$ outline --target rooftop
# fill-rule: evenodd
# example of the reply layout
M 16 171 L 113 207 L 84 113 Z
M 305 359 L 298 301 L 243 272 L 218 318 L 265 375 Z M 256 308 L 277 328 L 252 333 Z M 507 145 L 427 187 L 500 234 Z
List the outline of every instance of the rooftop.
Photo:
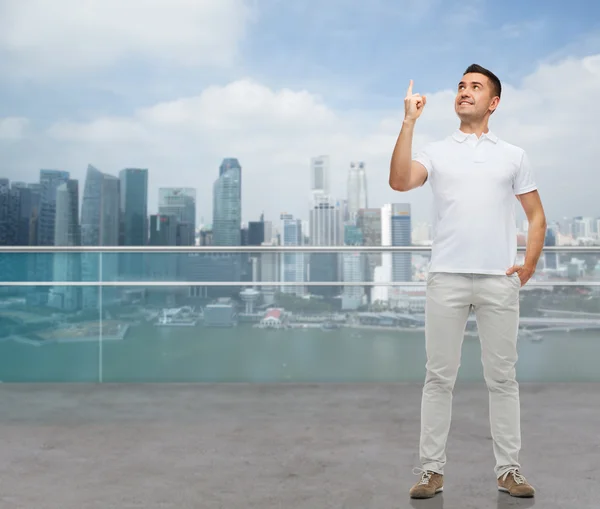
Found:
M 0 384 L 2 450 L 0 506 L 10 508 L 78 509 L 133 508 L 213 508 L 242 509 L 392 508 L 495 509 L 534 506 L 545 509 L 572 507 L 597 508 L 599 495 L 597 426 L 600 416 L 600 384 L 522 384 L 523 475 L 539 490 L 534 500 L 516 500 L 495 490 L 491 436 L 489 432 L 487 392 L 483 383 L 459 383 L 456 387 L 444 493 L 429 501 L 410 501 L 408 487 L 418 479 L 410 473 L 417 464 L 421 384 L 384 384 L 127 384 L 34 384 Z

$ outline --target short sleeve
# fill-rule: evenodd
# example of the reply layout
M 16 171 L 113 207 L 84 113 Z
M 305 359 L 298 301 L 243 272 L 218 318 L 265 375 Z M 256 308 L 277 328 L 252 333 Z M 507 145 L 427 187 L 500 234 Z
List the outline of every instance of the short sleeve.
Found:
M 417 153 L 413 158 L 413 160 L 418 162 L 422 164 L 426 169 L 428 174 L 428 178 L 430 177 L 433 171 L 433 166 L 431 154 L 430 145 L 427 145 Z
M 523 152 L 519 166 L 513 178 L 513 188 L 515 195 L 519 195 L 533 191 L 537 189 L 534 173 L 530 161 L 526 152 Z

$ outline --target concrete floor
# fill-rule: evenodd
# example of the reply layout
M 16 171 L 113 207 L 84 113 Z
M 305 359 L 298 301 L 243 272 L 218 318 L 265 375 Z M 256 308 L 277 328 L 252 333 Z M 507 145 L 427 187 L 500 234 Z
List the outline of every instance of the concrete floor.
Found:
M 407 490 L 418 479 L 411 472 L 418 458 L 420 386 L 399 384 L 378 385 L 6 385 L 0 385 L 0 509 L 258 508 L 265 509 L 385 508 L 490 509 L 537 506 L 541 509 L 600 508 L 599 457 L 600 385 L 522 385 L 523 473 L 539 492 L 535 499 L 521 500 L 497 492 L 493 471 L 492 441 L 489 434 L 487 393 L 484 384 L 456 386 L 453 425 L 450 436 L 444 494 L 427 501 L 410 501 Z

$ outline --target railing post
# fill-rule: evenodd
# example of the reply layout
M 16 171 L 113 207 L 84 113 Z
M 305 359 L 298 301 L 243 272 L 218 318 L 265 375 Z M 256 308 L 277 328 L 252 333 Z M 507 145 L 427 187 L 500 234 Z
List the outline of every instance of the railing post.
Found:
M 98 285 L 99 297 L 98 301 L 99 313 L 99 335 L 98 358 L 98 373 L 99 383 L 103 383 L 103 285 Z M 102 250 L 99 253 L 99 272 L 98 270 L 99 278 L 99 283 L 103 282 L 103 269 Z

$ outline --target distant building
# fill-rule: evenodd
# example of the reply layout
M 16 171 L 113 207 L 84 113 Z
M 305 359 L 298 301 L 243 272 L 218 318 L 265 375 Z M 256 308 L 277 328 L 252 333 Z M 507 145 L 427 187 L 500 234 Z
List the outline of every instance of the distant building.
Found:
M 309 215 L 310 219 L 310 246 L 341 246 L 343 242 L 344 231 L 343 214 L 339 201 L 334 200 L 330 195 L 321 194 L 316 196 Z M 330 252 L 332 253 L 312 253 L 308 254 L 309 264 L 309 276 L 311 282 L 331 282 L 331 286 L 313 286 L 309 289 L 311 294 L 327 297 L 333 297 L 340 294 L 340 287 L 334 284 L 341 280 L 340 253 Z
M 554 270 L 558 269 L 558 253 L 544 253 L 545 268 Z M 547 228 L 546 233 L 544 245 L 552 247 L 552 246 L 556 246 L 556 235 L 554 230 L 550 228 Z
M 410 204 L 406 203 L 394 203 L 391 209 L 391 236 L 392 246 L 407 247 L 411 246 L 411 211 Z M 393 253 L 392 260 L 392 277 L 394 282 L 408 282 L 412 281 L 412 255 L 409 251 L 408 252 Z
M 38 226 L 38 244 L 44 246 L 50 246 L 54 244 L 54 238 L 56 207 L 56 201 L 57 189 L 61 184 L 65 183 L 69 180 L 70 176 L 69 172 L 56 170 L 40 170 L 41 197 L 40 212 L 40 216 Z
M 120 210 L 121 227 L 120 244 L 127 246 L 142 246 L 147 245 L 148 237 L 148 169 L 127 168 L 120 171 L 120 197 L 121 201 Z M 132 279 L 141 279 L 143 275 L 145 258 L 144 253 L 122 253 L 119 257 L 119 271 L 121 276 L 127 280 Z
M 378 208 L 360 209 L 357 216 L 356 224 L 362 235 L 363 241 L 363 245 L 368 246 L 382 246 L 382 209 Z M 365 266 L 364 269 L 364 276 L 366 281 L 375 281 L 375 273 L 376 267 L 382 266 L 382 253 L 371 252 L 364 254 L 363 258 Z M 371 295 L 372 288 L 369 287 L 364 289 Z
M 40 212 L 37 224 L 37 244 L 43 246 L 50 246 L 54 245 L 55 232 L 57 188 L 62 184 L 67 182 L 70 177 L 69 172 L 56 170 L 40 170 Z M 36 263 L 33 276 L 37 281 L 53 281 L 53 264 L 52 257 L 44 254 L 35 257 Z M 40 294 L 45 294 L 47 299 L 48 289 L 40 290 Z
M 298 286 L 282 286 L 281 292 L 302 296 L 306 294 L 305 279 L 305 257 L 304 253 L 286 252 L 282 254 L 283 260 L 281 267 L 281 282 L 289 282 L 298 283 Z M 300 246 L 303 244 L 302 223 L 300 219 L 294 219 L 291 214 L 281 214 L 282 226 L 282 246 Z
M 355 222 L 358 215 L 359 210 L 368 208 L 368 193 L 366 172 L 365 163 L 361 162 L 356 163 L 352 162 L 349 170 L 347 183 L 348 199 L 348 213 L 350 221 Z
M 343 260 L 343 278 L 344 282 L 353 282 L 360 283 L 363 279 L 363 272 L 362 253 L 344 253 L 342 258 Z M 354 310 L 360 307 L 363 303 L 365 292 L 363 286 L 357 285 L 355 286 L 344 286 L 342 296 L 342 310 Z
M 176 246 L 178 241 L 178 217 L 174 215 L 159 214 L 150 216 L 150 226 L 149 245 L 154 246 Z M 152 278 L 156 278 L 161 280 L 172 281 L 176 280 L 178 275 L 178 261 L 183 260 L 185 255 L 170 252 L 172 253 L 149 253 L 146 259 L 146 268 L 145 273 Z M 165 289 L 166 292 L 171 292 L 173 289 Z
M 348 224 L 344 226 L 344 244 L 350 246 L 362 246 L 364 241 L 362 232 L 358 226 L 352 224 Z
M 120 175 L 121 218 L 123 225 L 123 233 L 122 244 L 126 246 L 142 246 L 147 244 L 148 232 L 148 169 L 128 168 L 121 170 Z
M 238 323 L 238 316 L 235 303 L 231 299 L 223 298 L 214 303 L 207 305 L 204 309 L 204 324 L 208 327 L 235 327 Z
M 176 245 L 189 246 L 195 245 L 196 213 L 196 190 L 193 188 L 159 188 L 159 215 L 164 216 L 175 216 L 177 224 L 176 229 Z
M 287 325 L 288 321 L 288 315 L 283 309 L 277 308 L 268 309 L 260 323 L 260 328 L 267 328 L 278 329 L 283 327 Z
M 102 172 L 93 166 L 88 164 L 83 192 L 81 212 L 81 246 L 118 246 L 120 241 L 121 217 L 121 181 L 116 177 Z M 97 253 L 91 252 L 81 253 L 82 267 L 82 280 L 87 281 L 98 281 L 100 277 L 99 257 Z M 102 266 L 102 279 L 106 281 L 113 281 L 119 279 L 119 254 L 115 253 L 103 255 Z M 98 305 L 98 289 L 92 286 L 82 288 L 82 306 L 87 309 L 96 309 Z M 116 300 L 118 293 L 116 288 L 105 287 L 102 291 L 104 304 Z
M 248 245 L 253 246 L 260 246 L 265 240 L 265 224 L 261 216 L 261 221 L 255 222 L 249 222 L 248 229 Z
M 213 193 L 213 244 L 216 246 L 241 246 L 241 167 L 236 159 L 225 159 L 221 165 L 218 179 L 214 182 Z
M 81 246 L 80 238 L 79 215 L 79 197 L 77 180 L 69 180 L 57 187 L 55 206 L 55 233 L 54 246 Z M 81 280 L 81 259 L 78 253 L 62 253 L 53 254 L 53 276 L 55 281 L 76 282 Z M 81 307 L 81 288 L 72 286 L 56 286 L 51 289 L 49 296 L 49 305 L 63 311 L 78 311 Z
M 311 195 L 320 194 L 329 194 L 330 174 L 330 161 L 329 156 L 323 155 L 324 156 L 312 157 L 310 165 L 310 177 Z
M 281 268 L 281 264 L 282 258 L 280 253 L 274 252 L 264 252 L 260 254 L 259 270 L 260 274 L 260 280 L 263 282 L 277 282 L 281 280 L 282 271 Z M 260 288 L 263 294 L 265 303 L 269 305 L 274 303 L 275 299 L 275 295 L 278 287 L 274 286 L 264 286 Z M 275 242 L 264 242 L 262 246 L 275 246 Z

